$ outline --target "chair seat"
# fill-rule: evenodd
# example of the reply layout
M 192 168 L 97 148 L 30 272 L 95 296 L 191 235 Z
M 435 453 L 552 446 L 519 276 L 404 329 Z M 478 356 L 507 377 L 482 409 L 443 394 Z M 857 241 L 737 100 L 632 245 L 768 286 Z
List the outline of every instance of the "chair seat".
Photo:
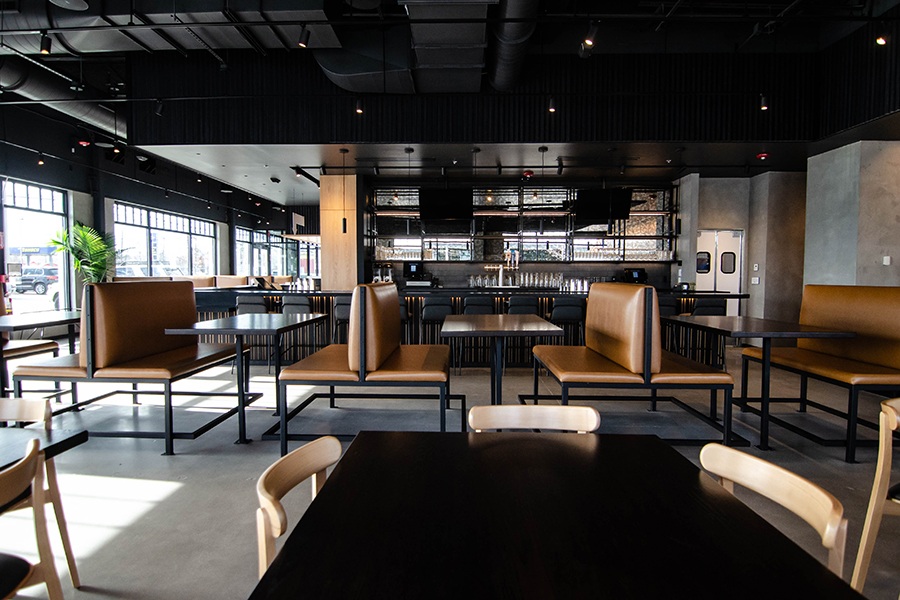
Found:
M 130 361 L 113 366 L 97 369 L 94 376 L 99 378 L 134 379 L 161 379 L 168 380 L 175 379 L 214 365 L 235 356 L 235 349 L 233 345 L 227 344 L 200 343 L 196 345 L 187 346 Z
M 87 378 L 87 369 L 80 365 L 80 354 L 66 355 L 33 363 L 27 363 L 18 365 L 12 374 L 16 377 L 22 376 L 27 377 L 49 377 L 72 378 Z
M 367 373 L 365 381 L 428 382 L 445 382 L 449 380 L 449 346 L 441 345 L 400 345 L 382 364 L 377 370 Z
M 59 347 L 57 342 L 50 340 L 6 340 L 0 348 L 5 359 L 11 359 L 46 352 L 53 352 L 58 351 Z
M 359 377 L 358 373 L 349 369 L 348 350 L 348 344 L 331 344 L 305 358 L 282 369 L 279 378 L 283 381 L 358 381 Z
M 900 385 L 900 370 L 870 363 L 862 362 L 800 348 L 773 348 L 771 352 L 771 361 L 773 365 L 778 365 L 805 371 L 811 374 L 850 385 Z M 758 348 L 748 348 L 743 351 L 743 355 L 758 360 L 762 360 L 762 350 Z
M 561 346 L 539 345 L 534 347 L 533 354 L 561 383 L 609 383 L 640 384 L 644 382 L 641 374 L 634 373 L 611 360 L 584 346 Z
M 651 384 L 664 384 L 687 385 L 693 384 L 708 385 L 720 384 L 725 385 L 734 385 L 733 375 L 713 368 L 670 352 L 663 351 L 661 357 L 661 367 L 660 372 L 651 375 Z
M 17 556 L 0 553 L 0 597 L 5 598 L 9 596 L 23 584 L 29 577 L 34 567 L 27 561 Z

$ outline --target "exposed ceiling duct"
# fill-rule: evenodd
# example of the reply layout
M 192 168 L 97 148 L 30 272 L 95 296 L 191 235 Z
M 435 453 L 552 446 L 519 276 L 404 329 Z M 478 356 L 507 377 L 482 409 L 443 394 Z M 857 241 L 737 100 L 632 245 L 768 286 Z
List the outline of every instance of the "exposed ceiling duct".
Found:
M 124 117 L 99 102 L 89 102 L 84 99 L 84 92 L 77 93 L 71 90 L 65 80 L 35 65 L 30 64 L 23 59 L 8 56 L 0 58 L 0 86 L 2 90 L 16 93 L 28 99 L 46 102 L 46 106 L 82 121 L 112 135 L 116 135 L 122 139 L 127 139 L 127 130 Z
M 494 30 L 496 41 L 494 57 L 489 76 L 490 83 L 497 91 L 509 91 L 518 81 L 525 64 L 525 59 L 528 48 L 528 42 L 535 30 L 540 0 L 501 0 L 499 21 Z

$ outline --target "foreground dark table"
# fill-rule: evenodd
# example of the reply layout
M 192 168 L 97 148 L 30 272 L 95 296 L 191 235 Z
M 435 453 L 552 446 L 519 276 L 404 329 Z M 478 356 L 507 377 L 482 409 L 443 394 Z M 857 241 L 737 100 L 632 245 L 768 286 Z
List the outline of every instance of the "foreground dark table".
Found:
M 771 347 L 773 339 L 826 338 L 850 338 L 856 335 L 852 332 L 828 329 L 769 319 L 732 316 L 669 316 L 660 319 L 671 323 L 707 332 L 714 335 L 735 338 L 758 338 L 762 340 L 762 352 L 760 404 L 760 449 L 768 450 L 770 387 L 771 363 Z M 748 397 L 747 390 L 742 388 L 741 393 L 745 404 Z M 730 422 L 726 426 L 730 435 Z
M 281 364 L 281 353 L 282 338 L 285 333 L 312 325 L 326 319 L 327 315 L 318 313 L 302 314 L 259 313 L 232 316 L 198 322 L 187 328 L 166 328 L 165 333 L 171 335 L 230 335 L 235 337 L 236 353 L 241 365 L 237 369 L 238 405 L 238 418 L 239 436 L 237 443 L 250 443 L 250 439 L 246 437 L 246 426 L 245 407 L 247 403 L 246 359 L 244 349 L 244 337 L 252 335 L 267 336 L 273 340 L 275 377 L 275 386 L 277 390 Z
M 656 437 L 588 434 L 362 432 L 357 436 L 251 596 L 251 600 L 309 598 L 529 598 L 690 599 L 862 598 L 838 577 Z
M 462 337 L 491 337 L 493 344 L 491 359 L 491 404 L 502 404 L 503 346 L 504 339 L 508 337 L 555 336 L 562 336 L 564 332 L 561 328 L 536 315 L 522 315 L 491 314 L 487 315 L 450 315 L 445 318 L 440 335 L 447 338 Z
M 40 449 L 45 452 L 45 458 L 52 458 L 87 441 L 89 436 L 87 430 L 56 430 L 46 431 L 42 426 L 38 428 L 18 428 L 12 427 L 0 428 L 0 469 L 5 468 L 24 457 L 27 442 L 32 439 L 38 439 L 40 443 Z

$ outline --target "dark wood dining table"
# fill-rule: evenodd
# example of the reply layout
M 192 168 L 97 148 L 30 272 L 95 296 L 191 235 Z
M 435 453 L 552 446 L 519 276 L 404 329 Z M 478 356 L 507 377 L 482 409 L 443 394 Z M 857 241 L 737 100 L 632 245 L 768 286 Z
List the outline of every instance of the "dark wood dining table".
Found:
M 254 313 L 237 315 L 197 322 L 190 327 L 182 328 L 166 328 L 165 333 L 171 335 L 217 335 L 234 336 L 239 366 L 237 370 L 238 406 L 238 419 L 239 437 L 236 443 L 245 444 L 251 441 L 246 435 L 246 423 L 245 408 L 251 395 L 247 391 L 246 369 L 248 365 L 245 361 L 249 360 L 244 351 L 244 340 L 246 336 L 262 336 L 271 338 L 273 347 L 276 391 L 281 368 L 282 338 L 286 333 L 324 321 L 328 315 L 318 313 L 300 314 L 265 313 Z
M 716 336 L 740 339 L 757 338 L 762 340 L 762 359 L 760 397 L 760 436 L 759 449 L 768 450 L 769 422 L 771 363 L 771 355 L 772 339 L 824 338 L 848 338 L 856 336 L 853 332 L 829 329 L 770 319 L 734 316 L 697 316 L 677 316 L 661 317 L 661 321 L 709 333 Z M 741 402 L 745 404 L 748 398 L 747 389 L 741 389 Z M 725 423 L 726 435 L 730 435 L 731 423 Z M 710 343 L 719 345 L 715 341 Z
M 558 337 L 563 335 L 563 329 L 536 315 L 486 314 L 488 315 L 450 315 L 445 318 L 440 333 L 441 337 L 454 338 L 489 337 L 492 341 L 491 364 L 491 404 L 502 404 L 503 348 L 505 337 L 538 337 L 549 336 Z
M 56 310 L 52 311 L 41 311 L 30 313 L 17 313 L 0 316 L 0 333 L 10 333 L 59 326 L 67 326 L 69 354 L 75 354 L 76 347 L 75 325 L 80 322 L 81 315 L 80 311 Z M 6 360 L 0 352 L 0 381 L 4 382 L 0 389 L 0 395 L 6 396 L 7 392 L 5 387 L 8 376 L 8 368 Z
M 40 449 L 45 452 L 45 457 L 49 459 L 88 441 L 89 435 L 86 430 L 68 430 L 62 429 L 46 430 L 41 426 L 24 428 L 10 427 L 0 428 L 0 469 L 5 468 L 21 459 L 25 454 L 25 448 L 28 441 L 32 439 L 39 439 Z
M 656 436 L 528 433 L 361 432 L 354 440 L 250 596 L 250 600 L 382 598 L 390 599 L 529 598 L 644 600 L 653 598 L 736 599 L 862 598 L 847 583 Z

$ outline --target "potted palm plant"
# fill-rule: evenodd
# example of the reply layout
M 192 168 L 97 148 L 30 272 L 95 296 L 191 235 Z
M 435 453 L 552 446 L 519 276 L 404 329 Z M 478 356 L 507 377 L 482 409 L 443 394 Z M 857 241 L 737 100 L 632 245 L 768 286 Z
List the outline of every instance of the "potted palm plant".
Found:
M 109 280 L 114 270 L 116 253 L 114 237 L 110 235 L 101 233 L 94 229 L 81 223 L 77 222 L 73 226 L 71 232 L 63 231 L 59 232 L 55 238 L 51 240 L 51 244 L 56 247 L 56 252 L 67 252 L 72 256 L 76 273 L 81 275 L 85 284 L 105 282 Z

